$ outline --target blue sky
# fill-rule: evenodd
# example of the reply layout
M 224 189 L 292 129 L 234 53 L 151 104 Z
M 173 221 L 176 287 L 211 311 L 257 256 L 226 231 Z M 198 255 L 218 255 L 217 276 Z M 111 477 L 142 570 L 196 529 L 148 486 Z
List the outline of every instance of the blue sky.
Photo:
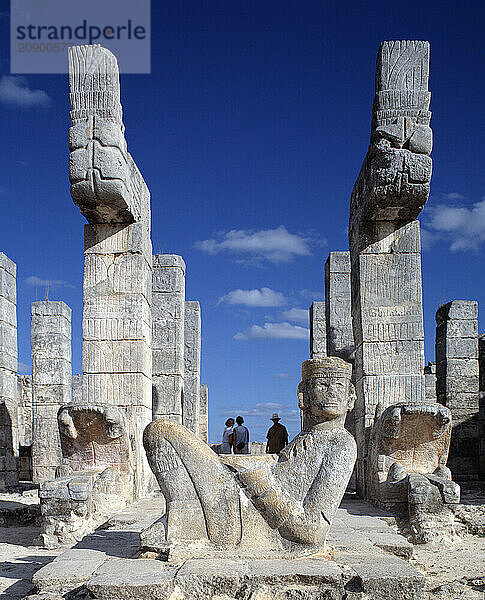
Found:
M 431 41 L 431 106 L 435 145 L 431 195 L 421 219 L 425 231 L 423 255 L 424 304 L 427 360 L 434 359 L 434 316 L 438 304 L 454 299 L 482 299 L 484 294 L 483 251 L 485 240 L 485 171 L 483 167 L 485 54 L 483 48 L 485 6 L 480 2 L 344 2 L 223 0 L 204 2 L 152 2 L 152 74 L 122 76 L 122 99 L 128 146 L 150 188 L 152 199 L 152 235 L 154 252 L 182 254 L 187 266 L 187 298 L 201 301 L 203 334 L 202 381 L 209 385 L 210 438 L 217 441 L 227 416 L 244 415 L 255 439 L 263 439 L 272 411 L 280 412 L 292 435 L 297 432 L 296 390 L 302 362 L 309 354 L 304 313 L 313 300 L 323 299 L 323 265 L 330 250 L 346 250 L 349 197 L 368 145 L 376 55 L 381 39 L 425 39 Z M 0 249 L 18 264 L 19 362 L 30 366 L 30 303 L 45 296 L 45 281 L 51 281 L 49 298 L 67 302 L 73 311 L 73 372 L 80 372 L 83 248 L 83 218 L 70 199 L 67 171 L 68 88 L 67 75 L 29 75 L 23 78 L 9 76 L 9 33 L 8 4 L 2 0 L 0 59 L 0 129 L 2 133 Z

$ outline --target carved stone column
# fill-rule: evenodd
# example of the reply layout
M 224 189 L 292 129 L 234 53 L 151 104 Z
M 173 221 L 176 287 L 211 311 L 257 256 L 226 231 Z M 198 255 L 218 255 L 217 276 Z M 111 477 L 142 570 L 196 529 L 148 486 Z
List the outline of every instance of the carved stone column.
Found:
M 415 220 L 421 211 L 429 195 L 432 164 L 430 156 L 432 141 L 429 106 L 430 94 L 428 90 L 429 43 L 419 41 L 393 41 L 381 43 L 377 61 L 375 94 L 370 145 L 351 197 L 349 239 L 351 260 L 352 314 L 355 349 L 355 380 L 358 398 L 356 405 L 356 436 L 359 448 L 357 479 L 359 492 L 365 495 L 367 445 L 377 405 L 387 406 L 398 403 L 425 403 L 422 291 L 419 223 Z
M 153 261 L 152 316 L 153 320 L 152 339 L 153 363 L 153 402 L 152 406 L 153 418 L 167 418 L 182 423 L 182 403 L 184 379 L 184 324 L 185 302 L 185 264 L 181 256 L 175 255 L 153 255 Z
M 72 370 L 71 365 L 71 310 L 63 301 L 46 301 L 32 302 L 31 311 L 32 388 L 33 398 L 33 430 L 32 459 L 33 479 L 36 483 L 55 478 L 57 468 L 61 465 L 62 457 L 57 415 L 61 407 L 71 401 Z
M 453 430 L 448 465 L 457 480 L 479 479 L 479 448 L 480 444 L 479 423 L 479 371 L 478 348 L 478 305 L 476 301 L 457 300 L 440 306 L 436 314 L 436 356 L 437 400 L 450 409 L 453 419 Z
M 347 361 L 351 361 L 353 357 L 354 343 L 352 326 L 351 301 L 350 258 L 350 252 L 339 251 L 330 253 L 325 264 L 325 301 L 327 336 L 327 356 L 337 356 Z
M 327 356 L 326 322 L 325 309 L 325 302 L 320 302 L 314 301 L 310 307 L 309 312 L 310 334 L 310 358 L 322 358 Z
M 184 330 L 184 380 L 183 403 L 183 424 L 200 438 L 200 371 L 201 349 L 201 315 L 200 306 L 198 301 L 185 301 Z
M 151 419 L 152 397 L 151 306 L 152 284 L 151 280 L 152 252 L 150 236 L 150 196 L 147 186 L 127 149 L 122 118 L 118 65 L 112 53 L 98 45 L 69 47 L 69 72 L 72 127 L 69 131 L 71 197 L 89 223 L 85 227 L 85 260 L 83 294 L 83 402 L 85 406 L 117 407 L 121 410 L 134 455 L 131 463 L 134 497 L 146 492 L 148 470 L 141 443 L 142 432 Z
M 4 491 L 9 488 L 18 485 L 18 456 L 17 397 L 17 327 L 16 304 L 16 264 L 0 251 L 0 491 Z

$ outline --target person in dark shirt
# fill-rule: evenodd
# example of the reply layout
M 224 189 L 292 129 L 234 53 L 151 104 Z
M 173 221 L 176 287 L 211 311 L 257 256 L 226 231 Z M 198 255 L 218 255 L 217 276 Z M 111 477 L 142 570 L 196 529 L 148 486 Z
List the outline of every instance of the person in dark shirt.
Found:
M 273 424 L 268 431 L 267 438 L 266 453 L 279 453 L 288 443 L 288 434 L 287 430 L 285 426 L 279 423 L 280 419 L 277 413 L 274 413 L 271 418 Z
M 242 416 L 238 416 L 236 419 L 237 426 L 234 428 L 233 443 L 234 454 L 249 454 L 249 432 L 247 428 L 243 426 L 244 420 Z

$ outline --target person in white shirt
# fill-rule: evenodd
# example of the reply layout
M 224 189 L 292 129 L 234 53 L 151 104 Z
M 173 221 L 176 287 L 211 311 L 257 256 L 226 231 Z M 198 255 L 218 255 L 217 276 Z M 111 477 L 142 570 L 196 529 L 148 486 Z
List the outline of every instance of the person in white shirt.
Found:
M 225 423 L 225 428 L 223 432 L 221 448 L 221 454 L 231 454 L 232 452 L 233 441 L 234 433 L 234 426 L 235 422 L 233 418 L 229 418 Z

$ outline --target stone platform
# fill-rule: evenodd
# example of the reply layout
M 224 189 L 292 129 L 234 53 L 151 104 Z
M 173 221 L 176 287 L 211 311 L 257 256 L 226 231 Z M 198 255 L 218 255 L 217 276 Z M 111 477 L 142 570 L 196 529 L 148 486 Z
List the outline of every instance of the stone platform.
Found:
M 405 561 L 412 555 L 412 546 L 402 537 L 393 532 L 383 519 L 384 515 L 367 504 L 354 499 L 345 499 L 337 514 L 328 539 L 328 551 L 326 555 L 289 560 L 207 559 L 192 559 L 177 563 L 167 563 L 156 559 L 137 558 L 140 532 L 160 517 L 160 508 L 164 499 L 156 496 L 141 501 L 109 522 L 106 529 L 96 531 L 37 572 L 33 579 L 38 594 L 37 598 L 58 600 L 76 589 L 79 598 L 102 600 L 128 599 L 166 600 L 422 600 L 426 598 L 425 577 Z

